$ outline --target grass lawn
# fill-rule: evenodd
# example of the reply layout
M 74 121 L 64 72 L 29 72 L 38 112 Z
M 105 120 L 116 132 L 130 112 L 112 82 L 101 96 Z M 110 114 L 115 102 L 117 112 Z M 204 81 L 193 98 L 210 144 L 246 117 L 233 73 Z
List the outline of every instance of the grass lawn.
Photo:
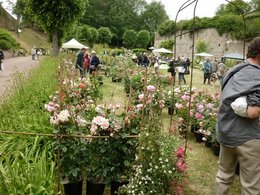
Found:
M 184 194 L 191 195 L 202 195 L 200 194 L 210 195 L 214 194 L 215 182 L 215 177 L 217 172 L 218 166 L 218 158 L 212 152 L 210 148 L 206 148 L 203 143 L 197 143 L 194 137 L 191 133 L 188 138 L 188 146 L 189 148 L 187 153 L 188 171 L 188 175 L 189 177 L 188 182 L 188 186 Z M 104 81 L 104 85 L 102 87 L 102 92 L 104 95 L 104 102 L 109 102 L 124 105 L 128 100 L 124 92 L 124 88 L 123 83 L 115 83 L 111 82 L 111 78 L 107 78 L 103 76 Z M 220 93 L 220 83 L 218 80 L 215 84 L 209 85 L 203 84 L 203 74 L 201 70 L 194 69 L 193 80 L 193 86 L 198 90 L 206 90 L 212 93 Z M 236 195 L 240 193 L 239 180 L 238 176 L 236 176 L 234 185 L 231 189 L 230 194 L 232 195 Z M 170 117 L 165 109 L 163 112 L 164 128 L 168 130 Z M 190 74 L 185 76 L 188 86 L 190 83 Z M 164 74 L 169 74 L 164 70 L 159 70 Z M 110 193 L 106 193 L 107 195 Z

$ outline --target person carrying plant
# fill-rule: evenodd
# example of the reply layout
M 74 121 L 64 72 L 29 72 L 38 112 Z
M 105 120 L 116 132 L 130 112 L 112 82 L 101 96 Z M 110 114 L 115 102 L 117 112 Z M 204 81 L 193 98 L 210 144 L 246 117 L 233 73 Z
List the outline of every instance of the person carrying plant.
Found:
M 260 190 L 260 125 L 259 121 L 260 111 L 260 44 L 260 37 L 257 37 L 251 41 L 248 47 L 247 59 L 245 61 L 229 70 L 223 79 L 222 84 L 222 92 L 220 101 L 220 105 L 218 113 L 217 132 L 217 139 L 220 144 L 219 167 L 216 178 L 216 195 L 221 195 L 228 194 L 229 189 L 233 183 L 237 162 L 240 166 L 240 171 L 241 194 L 245 195 L 249 195 L 259 194 Z M 239 114 L 240 111 L 234 107 L 238 97 L 246 96 L 247 105 L 243 115 Z

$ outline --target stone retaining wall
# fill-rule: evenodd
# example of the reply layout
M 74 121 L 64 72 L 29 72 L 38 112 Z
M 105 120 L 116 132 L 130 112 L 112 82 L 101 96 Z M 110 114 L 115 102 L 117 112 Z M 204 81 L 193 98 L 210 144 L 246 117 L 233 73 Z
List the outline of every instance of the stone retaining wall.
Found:
M 228 34 L 223 34 L 221 37 L 218 33 L 216 29 L 211 28 L 209 29 L 203 29 L 196 32 L 195 33 L 195 53 L 196 51 L 196 46 L 198 41 L 201 40 L 205 41 L 208 46 L 208 50 L 207 52 L 214 55 L 214 57 L 221 58 L 224 54 L 233 53 L 239 53 L 243 56 L 243 41 L 233 40 L 231 38 Z M 181 32 L 177 32 L 176 47 L 176 51 L 177 55 L 191 58 L 192 54 L 192 34 L 188 33 L 187 31 L 183 31 L 181 36 L 177 36 L 181 34 Z M 174 41 L 174 35 L 173 35 L 169 37 L 163 37 L 156 33 L 155 38 L 155 44 L 154 44 L 156 48 L 159 48 L 160 44 L 161 41 L 167 39 L 173 39 Z M 246 43 L 245 51 L 247 51 L 247 49 L 248 43 Z

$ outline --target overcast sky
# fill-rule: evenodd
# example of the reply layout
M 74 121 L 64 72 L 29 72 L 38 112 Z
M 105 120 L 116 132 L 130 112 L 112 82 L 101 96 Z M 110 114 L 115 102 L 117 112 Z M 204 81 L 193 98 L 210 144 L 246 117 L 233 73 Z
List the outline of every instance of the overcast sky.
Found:
M 196 16 L 201 17 L 212 17 L 214 16 L 216 11 L 220 4 L 227 4 L 227 1 L 223 0 L 198 0 L 196 12 Z M 165 4 L 165 9 L 170 19 L 175 20 L 175 19 L 177 12 L 182 4 L 186 2 L 188 0 L 155 0 L 155 1 L 159 2 L 160 1 L 164 6 Z M 180 12 L 178 17 L 178 21 L 181 19 L 191 19 L 193 16 L 193 11 L 195 3 L 193 3 L 187 8 Z M 145 0 L 150 3 L 154 0 L 147 0 Z M 244 0 L 247 2 L 250 0 Z M 188 2 L 192 2 L 192 0 L 191 1 Z
M 212 17 L 214 16 L 216 11 L 220 4 L 224 4 L 228 3 L 224 0 L 198 0 L 198 2 L 196 12 L 196 16 L 201 17 Z M 165 4 L 165 9 L 170 18 L 170 19 L 175 20 L 176 15 L 178 10 L 182 4 L 186 2 L 188 0 L 155 0 L 156 1 L 160 1 L 164 6 Z M 181 19 L 191 19 L 193 16 L 193 10 L 195 2 L 192 5 L 180 12 L 178 17 L 178 21 Z M 3 2 L 3 6 L 6 7 L 7 5 L 7 0 L 0 0 L 1 1 Z M 145 0 L 150 3 L 154 0 L 147 0 Z M 14 2 L 16 0 L 10 0 Z M 247 3 L 250 0 L 246 0 Z M 192 2 L 192 0 L 189 1 Z

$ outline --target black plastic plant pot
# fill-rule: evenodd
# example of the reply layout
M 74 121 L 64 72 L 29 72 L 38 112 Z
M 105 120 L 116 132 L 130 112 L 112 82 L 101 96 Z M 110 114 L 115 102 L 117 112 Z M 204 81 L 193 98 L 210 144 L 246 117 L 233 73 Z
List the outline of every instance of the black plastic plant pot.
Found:
M 174 113 L 174 108 L 172 107 L 168 107 L 168 115 L 173 115 Z
M 76 183 L 72 183 L 64 184 L 64 189 L 65 195 L 82 195 L 82 186 L 83 182 L 82 180 Z
M 110 194 L 113 195 L 118 195 L 118 191 L 119 187 L 124 186 L 122 185 L 126 185 L 129 183 L 127 181 L 123 182 L 113 181 L 111 181 Z
M 198 143 L 202 143 L 203 142 L 203 138 L 202 140 L 203 136 L 201 133 L 195 133 L 196 142 Z
M 105 187 L 105 184 L 99 183 L 95 183 L 88 181 L 87 182 L 87 193 L 85 194 L 90 195 L 103 195 Z

